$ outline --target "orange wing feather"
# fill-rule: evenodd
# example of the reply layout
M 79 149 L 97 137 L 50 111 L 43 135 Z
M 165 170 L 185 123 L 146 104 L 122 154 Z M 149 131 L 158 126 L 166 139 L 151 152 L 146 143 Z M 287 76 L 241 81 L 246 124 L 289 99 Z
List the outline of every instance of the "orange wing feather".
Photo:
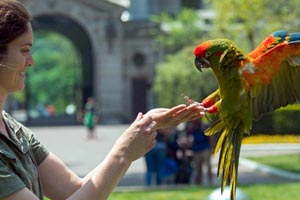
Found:
M 271 35 L 269 36 L 262 42 L 251 52 L 248 54 L 248 58 L 250 59 L 254 59 L 262 55 L 263 54 L 269 49 L 273 46 L 279 43 L 278 38 L 275 37 Z
M 252 103 L 253 115 L 254 118 L 258 118 L 264 113 L 272 111 L 282 106 L 293 103 L 300 97 L 300 90 L 298 86 L 300 83 L 300 41 L 293 42 L 289 43 L 289 36 L 284 37 L 284 39 L 276 37 L 269 36 L 253 51 L 249 53 L 248 58 L 244 61 L 240 70 L 245 90 L 249 92 Z M 294 60 L 296 62 L 290 62 Z

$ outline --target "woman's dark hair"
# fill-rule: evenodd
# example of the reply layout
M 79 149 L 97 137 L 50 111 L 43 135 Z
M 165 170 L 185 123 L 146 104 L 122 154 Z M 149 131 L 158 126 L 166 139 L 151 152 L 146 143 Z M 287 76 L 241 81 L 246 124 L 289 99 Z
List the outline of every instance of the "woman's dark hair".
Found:
M 15 0 L 1 0 L 0 3 L 0 59 L 2 55 L 7 53 L 7 44 L 22 34 L 27 31 L 27 27 L 28 23 L 30 20 L 30 16 L 28 12 L 24 6 L 22 4 Z

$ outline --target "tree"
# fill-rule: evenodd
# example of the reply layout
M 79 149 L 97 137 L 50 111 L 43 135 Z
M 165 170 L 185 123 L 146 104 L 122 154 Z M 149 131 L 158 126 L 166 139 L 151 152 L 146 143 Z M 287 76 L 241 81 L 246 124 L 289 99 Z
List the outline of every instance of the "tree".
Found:
M 157 16 L 153 16 L 152 21 L 159 24 L 163 33 L 159 35 L 158 34 L 157 39 L 163 46 L 165 53 L 168 54 L 176 53 L 185 47 L 196 43 L 201 38 L 207 34 L 203 31 L 201 29 L 198 25 L 202 20 L 198 14 L 196 10 L 184 8 L 177 16 L 172 16 L 166 13 L 161 13 L 163 14 Z
M 279 0 L 275 1 L 271 0 L 239 0 L 209 1 L 207 0 L 207 3 L 211 3 L 212 8 L 216 13 L 216 18 L 214 24 L 214 30 L 211 36 L 214 37 L 227 37 L 236 42 L 239 46 L 241 48 L 249 51 L 255 48 L 266 36 L 279 29 L 285 29 L 289 31 L 299 31 L 300 26 L 300 22 L 298 14 L 298 9 L 300 5 L 300 1 L 296 0 Z
M 156 69 L 156 75 L 154 87 L 154 90 L 157 95 L 157 101 L 160 106 L 167 107 L 173 106 L 177 104 L 186 103 L 181 94 L 187 95 L 197 101 L 201 100 L 214 90 L 217 88 L 217 83 L 211 70 L 205 70 L 200 74 L 194 66 L 193 47 L 188 47 L 173 55 L 169 55 L 166 61 L 158 65 Z
M 41 105 L 46 106 L 50 104 L 54 105 L 57 114 L 63 114 L 67 105 L 70 104 L 75 104 L 76 93 L 75 89 L 75 85 L 80 85 L 81 78 L 80 73 L 81 71 L 80 58 L 74 47 L 70 41 L 62 35 L 52 32 L 37 31 L 35 34 L 36 39 L 32 50 L 36 65 L 28 70 L 28 82 L 27 86 L 30 93 L 30 105 L 31 109 L 35 109 L 37 105 Z
M 166 60 L 160 63 L 156 68 L 156 74 L 154 86 L 154 91 L 156 95 L 159 106 L 168 107 L 185 102 L 185 101 L 181 94 L 187 95 L 196 100 L 202 99 L 216 88 L 217 83 L 211 71 L 204 71 L 201 75 L 194 66 L 193 48 L 195 44 L 200 43 L 200 41 L 208 38 L 206 30 L 201 31 L 201 26 L 199 26 L 203 20 L 197 11 L 192 9 L 183 9 L 177 16 L 171 16 L 165 13 L 161 15 L 153 17 L 154 22 L 161 24 L 163 34 L 158 35 L 157 39 L 162 45 L 166 55 Z

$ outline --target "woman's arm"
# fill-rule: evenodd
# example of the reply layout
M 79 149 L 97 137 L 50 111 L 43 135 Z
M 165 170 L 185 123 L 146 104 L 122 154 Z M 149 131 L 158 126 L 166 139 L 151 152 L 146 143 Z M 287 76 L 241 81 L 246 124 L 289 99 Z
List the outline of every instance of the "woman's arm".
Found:
M 21 200 L 19 199 L 26 200 L 39 200 L 39 198 L 32 193 L 29 189 L 25 188 L 24 188 L 8 196 L 0 198 L 2 199 L 0 200 Z
M 118 139 L 110 152 L 101 164 L 98 166 L 89 174 L 85 178 L 81 179 L 66 167 L 65 164 L 52 154 L 49 155 L 43 163 L 39 166 L 39 170 L 44 191 L 46 195 L 55 200 L 62 199 L 71 199 L 69 200 L 82 199 L 90 200 L 97 199 L 107 199 L 109 195 L 113 190 L 125 173 L 132 162 L 140 157 L 150 150 L 156 142 L 155 136 L 158 134 L 152 130 L 156 123 L 152 119 L 150 116 L 144 116 L 140 113 L 131 125 Z

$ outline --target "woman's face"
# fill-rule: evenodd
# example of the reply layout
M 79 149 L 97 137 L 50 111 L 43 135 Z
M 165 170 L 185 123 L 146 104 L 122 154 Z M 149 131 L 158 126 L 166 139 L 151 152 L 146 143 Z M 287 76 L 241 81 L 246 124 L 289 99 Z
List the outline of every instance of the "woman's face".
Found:
M 34 61 L 31 54 L 31 49 L 33 41 L 33 37 L 32 28 L 30 23 L 28 23 L 28 30 L 24 33 L 12 41 L 8 44 L 8 48 L 7 55 L 4 55 L 0 62 L 0 92 L 3 94 L 8 94 L 13 92 L 18 91 L 23 89 L 25 85 L 25 72 L 27 68 L 34 65 Z

